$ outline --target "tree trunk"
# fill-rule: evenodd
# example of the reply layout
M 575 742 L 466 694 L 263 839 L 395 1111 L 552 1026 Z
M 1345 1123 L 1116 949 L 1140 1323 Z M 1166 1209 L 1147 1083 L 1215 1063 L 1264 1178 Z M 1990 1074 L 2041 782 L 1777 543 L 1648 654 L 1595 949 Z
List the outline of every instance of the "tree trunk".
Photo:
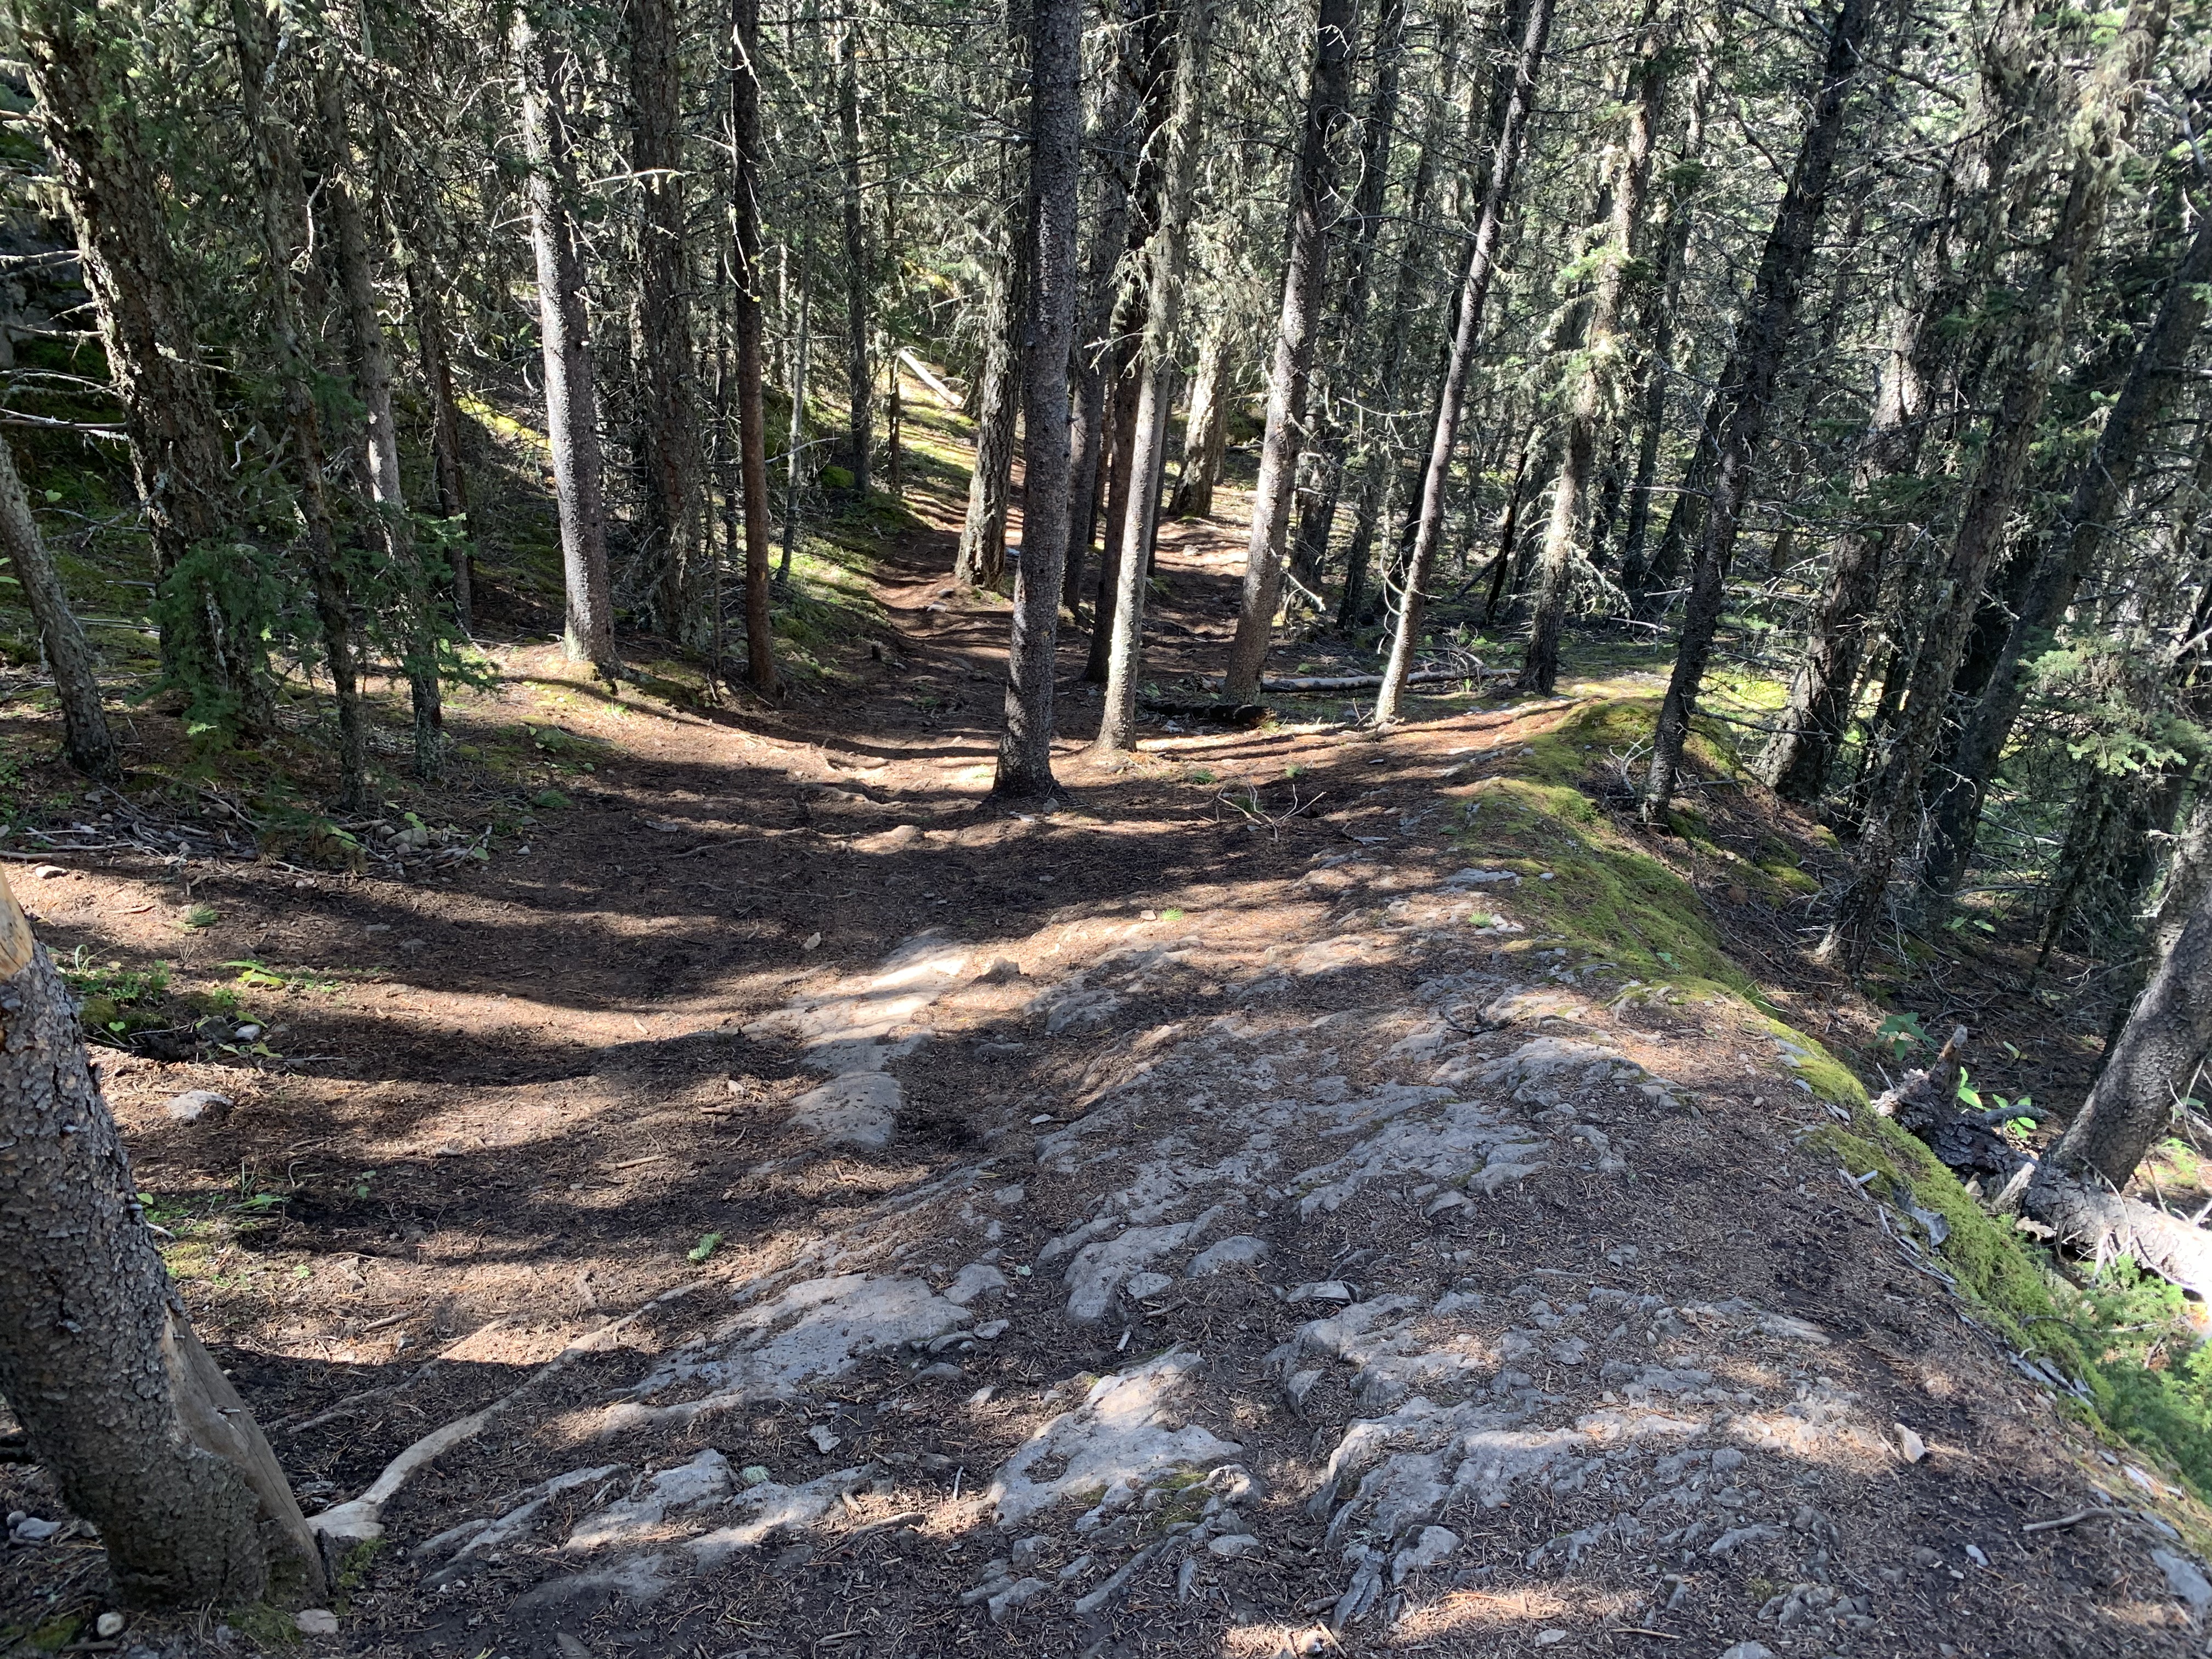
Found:
M 0 878 L 0 1010 L 7 1030 L 0 1051 L 0 1389 L 26 1431 L 31 1454 L 55 1480 L 70 1511 L 97 1526 L 115 1585 L 125 1601 L 150 1607 L 235 1606 L 272 1594 L 293 1604 L 320 1595 L 325 1585 L 319 1552 L 271 1450 L 233 1387 L 199 1343 L 149 1234 L 122 1140 L 86 1061 L 72 1003 L 58 975 Z
M 1413 545 L 1406 570 L 1397 623 L 1372 717 L 1378 730 L 1394 723 L 1421 634 L 1426 590 L 1442 535 L 1450 469 L 1468 380 L 1522 147 L 1534 112 L 1538 81 L 1553 16 L 1553 0 L 1522 0 L 1511 18 L 1521 38 L 1512 83 L 1493 136 L 1492 164 L 1466 271 L 1460 285 L 1455 325 L 1416 513 Z
M 1880 521 L 1875 495 L 1885 482 L 1911 471 L 1920 449 L 1928 388 L 1922 374 L 1922 341 L 1931 323 L 1941 319 L 1910 300 L 1899 308 L 1869 428 L 1862 438 L 1850 489 L 1859 520 L 1845 530 L 1836 549 L 1820 604 L 1809 621 L 1804 651 L 1795 671 L 1778 729 L 1760 757 L 1759 775 L 1784 799 L 1805 805 L 1818 801 L 1848 727 L 1851 697 L 1866 643 L 1867 626 L 1880 597 L 1882 570 L 1894 528 Z
M 1121 263 L 1128 235 L 1137 135 L 1139 44 L 1152 27 L 1158 0 L 1121 0 L 1116 41 L 1099 104 L 1094 146 L 1098 154 L 1093 232 L 1085 261 L 1085 286 L 1074 357 L 1071 437 L 1070 527 L 1063 581 L 1063 602 L 1072 612 L 1079 607 L 1085 570 L 1098 520 L 1102 483 L 1110 447 L 1104 438 L 1115 427 L 1111 395 L 1124 354 L 1112 337 L 1121 296 Z M 1099 613 L 1094 608 L 1093 636 L 1099 636 Z M 1103 659 L 1097 679 L 1103 683 Z
M 0 542 L 33 617 L 46 663 L 53 676 L 64 723 L 65 757 L 76 769 L 99 779 L 113 780 L 121 775 L 117 753 L 102 710 L 96 658 L 72 610 L 36 524 L 9 445 L 0 440 Z
M 252 738 L 269 730 L 273 718 L 264 651 L 258 627 L 225 610 L 217 567 L 237 538 L 228 437 L 212 398 L 167 232 L 164 188 L 139 127 L 143 104 L 127 81 L 127 46 L 108 35 L 96 8 L 81 0 L 21 0 L 11 9 L 36 101 L 40 129 L 80 246 L 82 276 L 95 303 L 110 381 L 122 406 L 137 490 L 144 508 L 162 595 L 161 651 L 165 683 L 186 693 L 187 718 L 225 736 Z
M 432 445 L 434 483 L 441 516 L 457 524 L 462 533 L 449 542 L 452 593 L 456 621 L 465 634 L 474 624 L 471 560 L 472 526 L 462 451 L 462 426 L 447 344 L 444 307 L 437 295 L 435 280 L 425 282 L 420 253 L 404 263 L 410 310 L 415 324 L 419 362 L 432 403 Z
M 292 130 L 267 108 L 267 84 L 279 47 L 275 19 L 258 0 L 233 0 L 232 15 L 257 191 L 260 236 L 290 442 L 289 465 L 339 731 L 339 811 L 357 812 L 368 804 L 368 728 L 356 653 L 356 637 L 348 580 L 336 548 L 325 482 L 325 451 L 315 386 L 324 375 L 306 349 L 297 270 L 313 268 L 304 254 L 310 239 L 309 205 Z
M 1657 720 L 1641 808 L 1645 823 L 1662 822 L 1668 809 L 1703 676 L 1720 619 L 1724 581 L 1750 484 L 1753 465 L 1764 439 L 1775 386 L 1796 313 L 1841 137 L 1846 104 L 1861 66 L 1860 46 L 1871 23 L 1875 0 L 1839 0 L 1819 80 L 1809 90 L 1812 107 L 1789 185 L 1778 208 L 1736 338 L 1735 380 L 1717 450 L 1717 459 L 1675 662 Z
M 1110 658 L 1114 598 L 1118 590 L 1122 543 L 1131 490 L 1129 465 L 1135 439 L 1139 387 L 1136 376 L 1136 353 L 1132 328 L 1116 327 L 1105 405 L 1105 526 L 1094 603 L 1090 645 L 1084 677 L 1085 683 L 1103 686 L 1107 681 Z M 1126 297 L 1133 304 L 1139 301 L 1138 290 L 1133 286 Z
M 1922 813 L 1922 776 L 1941 739 L 1950 691 L 2021 482 L 2063 343 L 2070 330 L 2088 258 L 2098 239 L 2136 102 L 2136 89 L 2165 31 L 2168 0 L 2136 0 L 2085 88 L 2067 140 L 2074 155 L 2067 195 L 1995 369 L 2001 386 L 1977 469 L 1952 539 L 1936 609 L 1929 617 L 1905 694 L 1902 727 L 1873 790 L 1847 889 L 1820 951 L 1856 975 L 1871 950 L 1896 864 L 1908 851 Z
M 842 217 L 848 307 L 848 362 L 850 459 L 855 489 L 864 499 L 870 489 L 873 422 L 873 375 L 869 350 L 872 305 L 872 267 L 863 210 L 862 162 L 859 101 L 860 82 L 857 16 L 848 15 L 838 27 L 836 41 Z
M 780 586 L 789 582 L 802 506 L 800 479 L 805 447 L 811 349 L 811 307 L 812 289 L 805 241 L 800 246 L 798 319 L 795 346 L 792 348 L 785 497 L 779 567 L 775 579 Z
M 1342 286 L 1331 326 L 1339 341 L 1334 368 L 1348 391 L 1357 381 L 1358 355 L 1364 343 L 1374 250 L 1383 220 L 1407 29 L 1406 0 L 1382 0 L 1375 26 L 1373 85 L 1361 123 L 1358 185 L 1352 204 L 1352 225 Z M 1328 413 L 1325 408 L 1314 447 L 1318 475 L 1301 512 L 1291 563 L 1303 579 L 1318 589 L 1340 504 L 1350 445 L 1351 421 L 1340 413 Z M 1453 43 L 1448 33 L 1439 48 L 1448 54 Z
M 404 498 L 393 402 L 392 363 L 374 287 L 365 219 L 366 190 L 358 192 L 349 118 L 338 64 L 326 58 L 318 68 L 316 90 L 325 166 L 320 188 L 327 210 L 351 349 L 353 380 L 366 421 L 365 464 L 375 527 L 400 586 L 401 650 L 413 714 L 413 769 L 416 778 L 434 781 L 442 775 L 445 749 L 440 676 L 440 634 Z
M 629 88 L 632 107 L 632 162 L 639 197 L 637 314 L 641 395 L 638 400 L 641 553 L 653 577 L 657 619 L 667 637 L 696 651 L 709 647 L 712 626 L 706 591 L 711 577 L 702 483 L 701 414 L 696 386 L 684 172 L 683 82 L 678 0 L 635 0 L 629 10 Z
M 1081 275 L 1077 257 L 1082 103 L 1080 83 L 1081 0 L 1032 0 L 1030 198 L 1034 241 L 1026 330 L 1024 484 L 1025 526 L 1020 567 L 1016 574 L 1005 719 L 993 792 L 1002 798 L 1039 799 L 1055 792 L 1051 767 L 1055 640 L 1068 522 L 1069 465 L 1069 368 Z
M 1631 373 L 1621 330 L 1631 271 L 1643 233 L 1652 154 L 1663 111 L 1668 35 L 1657 0 L 1644 0 L 1626 132 L 1612 188 L 1613 209 L 1606 246 L 1601 251 L 1574 400 L 1567 418 L 1563 459 L 1537 574 L 1537 589 L 1518 689 L 1549 697 L 1558 674 L 1559 641 L 1577 557 L 1583 500 L 1609 410 Z
M 1164 135 L 1168 148 L 1157 228 L 1146 252 L 1147 311 L 1141 349 L 1141 369 L 1128 472 L 1131 483 L 1121 542 L 1107 683 L 1094 755 L 1109 758 L 1131 750 L 1135 740 L 1137 684 L 1141 668 L 1143 609 L 1157 529 L 1190 215 L 1202 147 L 1214 0 L 1183 0 L 1178 14 L 1180 40 L 1173 74 L 1175 106 Z
M 2094 447 L 2076 469 L 2065 508 L 2054 531 L 2035 537 L 2018 555 L 2030 573 L 1979 702 L 1967 717 L 1950 769 L 1951 782 L 1936 799 L 1927 879 L 1938 891 L 1954 891 L 1965 878 L 1988 787 L 2027 697 L 2028 650 L 2057 630 L 2081 583 L 2094 568 L 2153 435 L 2184 376 L 2185 357 L 2203 326 L 2212 274 L 2212 220 L 2203 221 L 2176 267 L 2151 326 L 2138 347 L 2120 392 L 2108 411 Z
M 1171 518 L 1210 518 L 1213 510 L 1213 496 L 1225 451 L 1226 418 L 1230 390 L 1229 347 L 1225 326 L 1218 325 L 1208 330 L 1200 348 L 1186 418 L 1182 459 L 1168 514 Z
M 1338 130 L 1347 118 L 1355 0 L 1320 0 L 1310 78 L 1292 183 L 1286 274 L 1270 375 L 1268 399 L 1237 628 L 1230 649 L 1224 692 L 1233 701 L 1255 698 L 1282 587 L 1282 562 L 1305 419 L 1308 385 L 1323 302 L 1329 234 L 1337 208 L 1333 150 Z
M 1373 405 L 1387 401 L 1401 408 L 1399 384 L 1431 259 L 1425 257 L 1428 240 L 1427 215 L 1437 172 L 1455 115 L 1453 92 L 1457 62 L 1447 52 L 1425 125 L 1419 155 L 1406 204 L 1407 233 L 1399 247 L 1399 276 L 1389 307 L 1384 342 L 1372 377 L 1365 385 L 1366 399 Z M 1356 459 L 1360 479 L 1337 616 L 1338 628 L 1347 631 L 1365 622 L 1372 611 L 1367 580 L 1374 546 L 1400 467 L 1391 422 L 1385 420 Z
M 604 476 L 582 259 L 568 203 L 574 186 L 573 150 L 562 90 L 565 77 L 560 50 L 537 33 L 520 7 L 513 19 L 514 49 L 522 69 L 522 125 L 530 167 L 527 187 L 538 287 L 549 440 L 560 522 L 566 592 L 565 653 L 570 661 L 586 661 L 610 676 L 617 667 L 612 629 L 612 602 L 606 555 Z
M 758 197 L 762 156 L 759 112 L 759 0 L 731 0 L 732 52 L 730 88 L 732 161 L 732 210 L 737 291 L 733 300 L 740 471 L 744 519 L 748 682 L 756 693 L 768 696 L 776 690 L 770 607 L 770 569 L 763 349 L 763 297 L 764 287 Z

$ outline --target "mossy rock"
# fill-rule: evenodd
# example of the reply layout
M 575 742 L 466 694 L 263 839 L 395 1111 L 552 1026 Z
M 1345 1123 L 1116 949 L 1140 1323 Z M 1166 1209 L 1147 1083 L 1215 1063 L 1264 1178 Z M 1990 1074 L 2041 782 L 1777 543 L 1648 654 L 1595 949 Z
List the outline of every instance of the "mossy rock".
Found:
M 850 469 L 832 464 L 823 466 L 817 475 L 817 480 L 823 488 L 833 490 L 852 490 L 856 483 L 855 475 Z

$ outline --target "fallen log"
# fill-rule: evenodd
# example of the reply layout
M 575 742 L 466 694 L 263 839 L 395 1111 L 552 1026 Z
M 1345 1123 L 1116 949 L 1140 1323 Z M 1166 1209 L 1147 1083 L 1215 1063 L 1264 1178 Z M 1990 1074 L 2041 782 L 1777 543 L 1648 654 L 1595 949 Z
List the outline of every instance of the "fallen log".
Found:
M 1379 673 L 1342 676 L 1280 677 L 1263 679 L 1261 689 L 1264 693 L 1291 694 L 1318 693 L 1380 688 L 1383 676 Z M 1408 684 L 1440 684 L 1467 680 L 1509 679 L 1515 678 L 1516 670 L 1491 670 L 1478 664 L 1471 669 L 1430 669 L 1416 671 L 1407 677 Z
M 1871 1109 L 1911 1132 L 1962 1180 L 1977 1175 L 1999 1182 L 1993 1207 L 2004 1213 L 2017 1206 L 2053 1243 L 2100 1264 L 2121 1255 L 2207 1300 L 2212 1300 L 2212 1234 L 2156 1206 L 2066 1175 L 2014 1147 L 1995 1131 L 1998 1122 L 2021 1114 L 2015 1109 L 1964 1111 L 1957 1101 L 1960 1058 L 1968 1034 L 1957 1026 L 1930 1066 L 1909 1073 L 1871 1103 Z

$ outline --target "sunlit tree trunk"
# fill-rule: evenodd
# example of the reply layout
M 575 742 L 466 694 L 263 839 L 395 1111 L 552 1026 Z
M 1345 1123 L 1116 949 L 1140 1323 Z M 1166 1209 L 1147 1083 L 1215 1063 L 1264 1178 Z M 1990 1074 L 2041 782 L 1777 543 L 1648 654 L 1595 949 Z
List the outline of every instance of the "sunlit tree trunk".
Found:
M 561 50 L 535 30 L 525 10 L 515 11 L 513 24 L 514 53 L 522 67 L 522 125 L 530 167 L 527 188 L 537 278 L 549 441 L 560 521 L 566 593 L 566 655 L 611 674 L 616 665 L 612 624 L 612 600 L 606 553 L 603 461 L 598 424 L 598 398 L 591 358 L 585 273 L 568 202 L 574 185 L 573 155 L 562 89 L 566 78 Z
M 848 324 L 848 424 L 851 465 L 856 490 L 865 496 L 870 488 L 873 423 L 873 375 L 870 349 L 872 305 L 872 265 L 863 208 L 862 156 L 860 109 L 859 27 L 857 16 L 848 15 L 840 24 L 836 35 L 836 88 Z
M 101 706 L 97 659 L 72 609 L 38 527 L 8 443 L 0 440 L 0 544 L 31 611 L 48 668 L 52 672 L 64 724 L 64 750 L 71 766 L 96 779 L 113 779 L 120 775 L 118 759 Z
M 748 683 L 757 694 L 769 695 L 776 689 L 770 613 L 770 567 L 763 350 L 763 273 L 759 195 L 762 159 L 759 109 L 759 0 L 732 0 L 732 215 L 737 291 L 733 301 L 740 473 L 744 520 Z

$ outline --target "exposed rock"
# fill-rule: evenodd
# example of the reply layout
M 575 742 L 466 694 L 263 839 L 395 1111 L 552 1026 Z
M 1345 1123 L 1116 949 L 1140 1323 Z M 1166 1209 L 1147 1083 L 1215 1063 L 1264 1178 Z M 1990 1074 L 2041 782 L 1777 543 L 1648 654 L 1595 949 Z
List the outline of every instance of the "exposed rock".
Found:
M 1188 1272 L 1193 1278 L 1210 1275 L 1232 1267 L 1255 1265 L 1267 1259 L 1271 1249 L 1266 1241 L 1252 1235 L 1237 1235 L 1220 1240 L 1201 1250 L 1190 1262 Z
M 963 1308 L 968 1307 L 980 1298 L 1004 1291 L 1009 1284 L 1005 1273 L 994 1265 L 980 1261 L 969 1263 L 961 1269 L 952 1283 L 943 1293 L 944 1299 Z
M 790 1122 L 826 1146 L 879 1152 L 889 1145 L 896 1129 L 896 1115 L 904 1097 L 897 1080 L 879 1070 L 842 1075 L 799 1097 Z
M 1012 1526 L 1076 1492 L 1141 1486 L 1151 1477 L 1177 1468 L 1205 1468 L 1233 1458 L 1242 1449 L 1200 1426 L 1176 1422 L 1170 1407 L 1190 1393 L 1202 1358 L 1188 1350 L 1171 1352 L 1131 1370 L 1103 1376 L 1090 1389 L 1081 1407 L 1053 1419 L 1016 1450 L 996 1475 L 987 1493 L 999 1526 Z
M 210 1090 L 192 1090 L 176 1095 L 165 1103 L 163 1109 L 168 1118 L 179 1123 L 192 1124 L 216 1121 L 228 1115 L 234 1108 L 234 1102 L 227 1096 Z

